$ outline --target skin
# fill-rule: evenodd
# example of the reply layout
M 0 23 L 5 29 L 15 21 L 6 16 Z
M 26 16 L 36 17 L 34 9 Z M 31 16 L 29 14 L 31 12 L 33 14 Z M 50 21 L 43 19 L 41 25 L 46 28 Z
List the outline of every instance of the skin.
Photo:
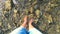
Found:
M 27 26 L 27 16 L 24 17 L 24 21 L 22 25 L 22 26 L 26 28 Z
M 26 15 L 24 18 L 24 23 L 21 25 L 26 28 L 27 26 L 27 19 L 28 19 Z M 28 23 L 29 27 L 29 29 L 30 29 L 34 28 L 32 24 L 33 21 L 35 21 L 31 18 L 29 21 L 29 25 Z
M 33 28 L 34 28 L 34 25 L 33 27 L 32 22 L 35 20 L 31 19 L 30 18 L 29 25 L 29 30 Z

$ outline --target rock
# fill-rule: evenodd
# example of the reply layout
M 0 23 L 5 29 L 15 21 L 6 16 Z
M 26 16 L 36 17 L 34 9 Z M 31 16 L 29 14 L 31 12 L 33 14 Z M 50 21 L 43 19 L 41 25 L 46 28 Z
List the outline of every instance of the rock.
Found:
M 10 10 L 11 8 L 11 2 L 10 4 L 11 0 L 7 0 L 6 2 L 5 0 L 5 9 L 8 10 L 6 9 Z
M 36 16 L 39 17 L 40 15 L 40 10 L 37 9 L 35 12 Z

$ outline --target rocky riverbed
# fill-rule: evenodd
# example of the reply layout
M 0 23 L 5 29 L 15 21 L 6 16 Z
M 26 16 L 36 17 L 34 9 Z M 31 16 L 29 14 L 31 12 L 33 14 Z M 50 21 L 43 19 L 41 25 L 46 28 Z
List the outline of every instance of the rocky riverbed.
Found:
M 60 0 L 0 0 L 0 34 L 8 34 L 12 31 L 20 26 L 23 22 L 23 18 L 25 15 L 29 16 L 29 20 L 31 18 L 34 18 L 34 24 L 33 25 L 43 33 L 46 34 L 60 34 Z

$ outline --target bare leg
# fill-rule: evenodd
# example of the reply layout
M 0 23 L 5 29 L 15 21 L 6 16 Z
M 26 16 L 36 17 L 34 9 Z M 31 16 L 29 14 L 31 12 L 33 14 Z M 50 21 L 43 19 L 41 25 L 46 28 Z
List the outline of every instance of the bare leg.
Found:
M 20 25 L 26 28 L 27 26 L 27 16 L 25 16 L 24 19 L 24 21 L 22 25 Z
M 35 20 L 31 19 L 29 22 L 29 30 L 33 28 L 34 28 L 34 25 L 33 27 L 32 22 Z
M 32 23 L 34 20 L 32 18 L 29 22 L 29 34 L 43 34 L 33 26 Z
M 10 34 L 27 34 L 28 32 L 26 28 L 27 26 L 26 27 L 27 23 L 26 25 L 27 21 L 27 16 L 25 16 L 24 19 L 24 23 L 19 27 L 12 31 Z

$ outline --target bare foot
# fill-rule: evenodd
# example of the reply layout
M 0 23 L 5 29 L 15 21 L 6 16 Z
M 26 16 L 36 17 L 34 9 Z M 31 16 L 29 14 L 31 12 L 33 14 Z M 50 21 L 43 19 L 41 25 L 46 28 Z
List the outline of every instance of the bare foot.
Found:
M 32 25 L 32 22 L 35 20 L 31 19 L 30 19 L 29 24 Z
M 26 28 L 27 26 L 27 16 L 24 17 L 24 21 L 22 25 L 22 26 Z
M 34 25 L 33 27 L 32 22 L 35 20 L 31 19 L 29 22 L 29 30 L 33 28 L 34 28 Z
M 24 19 L 24 23 L 27 23 L 27 16 L 25 16 Z

